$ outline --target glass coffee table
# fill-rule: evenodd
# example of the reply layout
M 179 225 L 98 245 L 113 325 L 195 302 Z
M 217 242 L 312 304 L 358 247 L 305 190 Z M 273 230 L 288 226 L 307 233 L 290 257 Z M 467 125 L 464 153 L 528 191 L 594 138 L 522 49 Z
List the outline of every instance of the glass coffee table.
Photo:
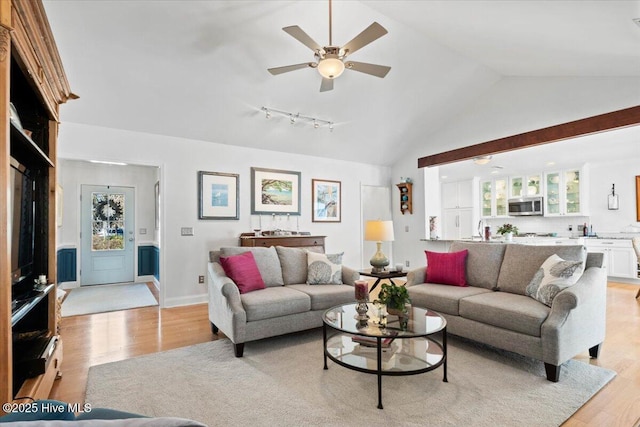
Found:
M 328 369 L 327 358 L 342 366 L 355 371 L 378 375 L 378 408 L 383 410 L 382 399 L 382 376 L 400 376 L 424 373 L 443 366 L 443 381 L 447 383 L 447 345 L 446 320 L 437 312 L 414 306 L 409 311 L 409 319 L 406 329 L 401 329 L 397 316 L 387 315 L 385 327 L 376 315 L 377 311 L 372 303 L 368 303 L 368 312 L 369 320 L 361 321 L 356 319 L 356 304 L 352 303 L 329 308 L 323 315 L 324 369 Z M 440 342 L 436 337 L 441 332 Z

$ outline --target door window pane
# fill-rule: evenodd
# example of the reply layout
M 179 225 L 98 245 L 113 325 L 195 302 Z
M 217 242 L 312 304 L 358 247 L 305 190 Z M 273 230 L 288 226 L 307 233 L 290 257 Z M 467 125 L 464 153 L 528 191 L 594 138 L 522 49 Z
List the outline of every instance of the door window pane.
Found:
M 92 193 L 92 250 L 96 251 L 113 250 L 124 250 L 125 246 L 124 239 L 125 221 L 124 223 L 125 207 L 125 203 L 124 194 Z

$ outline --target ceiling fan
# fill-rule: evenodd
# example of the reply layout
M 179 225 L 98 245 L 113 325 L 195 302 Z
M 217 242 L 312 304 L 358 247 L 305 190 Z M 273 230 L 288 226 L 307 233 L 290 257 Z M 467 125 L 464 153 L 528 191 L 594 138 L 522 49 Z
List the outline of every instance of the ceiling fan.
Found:
M 387 30 L 375 22 L 342 47 L 334 46 L 332 42 L 332 13 L 331 0 L 329 0 L 329 46 L 321 46 L 308 35 L 299 26 L 292 26 L 284 27 L 283 30 L 309 48 L 314 51 L 315 62 L 308 62 L 292 65 L 267 69 L 272 75 L 276 75 L 304 68 L 316 68 L 322 77 L 320 92 L 333 90 L 333 80 L 341 75 L 345 68 L 383 78 L 387 75 L 391 67 L 367 63 L 345 60 L 348 56 L 386 34 Z

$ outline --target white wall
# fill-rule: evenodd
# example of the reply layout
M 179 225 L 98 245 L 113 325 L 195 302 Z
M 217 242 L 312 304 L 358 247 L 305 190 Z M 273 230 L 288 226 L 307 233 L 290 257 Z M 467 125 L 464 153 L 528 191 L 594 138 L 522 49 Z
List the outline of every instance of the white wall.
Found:
M 414 178 L 414 214 L 409 216 L 400 214 L 395 197 L 393 209 L 396 238 L 394 245 L 394 259 L 406 259 L 411 261 L 412 267 L 425 265 L 424 250 L 425 244 L 419 240 L 425 236 L 425 221 L 434 209 L 439 210 L 439 200 L 424 200 L 424 194 L 436 194 L 439 183 L 437 172 L 424 174 L 418 171 L 417 162 L 418 158 L 441 152 L 592 116 L 633 106 L 640 105 L 640 78 L 564 78 L 506 77 L 499 81 L 448 122 L 443 124 L 441 129 L 431 134 L 421 136 L 418 126 L 412 135 L 412 149 L 405 153 L 402 160 L 393 165 L 391 175 L 395 183 L 402 175 Z M 637 170 L 620 173 L 627 177 L 620 177 L 615 181 L 629 180 L 632 175 L 638 175 Z M 600 222 L 598 214 L 594 211 L 594 222 Z M 605 187 L 610 188 L 611 179 L 607 178 Z M 409 226 L 410 232 L 404 232 L 405 226 Z M 597 172 L 592 181 L 597 182 Z M 594 195 L 593 202 L 599 198 Z
M 160 167 L 161 219 L 162 246 L 161 255 L 161 305 L 170 306 L 206 302 L 206 287 L 198 283 L 198 275 L 206 275 L 207 252 L 223 246 L 237 246 L 239 233 L 251 231 L 250 208 L 250 167 L 257 167 L 297 171 L 302 173 L 302 213 L 299 223 L 300 230 L 326 236 L 326 252 L 344 251 L 343 264 L 359 269 L 361 261 L 360 184 L 390 186 L 389 168 L 350 162 L 246 148 L 200 141 L 69 123 L 63 123 L 60 128 L 58 156 L 62 158 L 87 160 L 92 159 L 116 161 Z M 197 174 L 199 170 L 240 174 L 240 220 L 198 220 L 197 207 Z M 311 222 L 311 178 L 342 181 L 342 223 L 324 223 Z M 180 227 L 193 227 L 195 236 L 181 237 Z
M 630 225 L 640 226 L 640 222 L 637 222 L 636 209 L 636 191 L 635 176 L 640 176 L 640 141 L 638 141 L 638 157 L 623 159 L 618 161 L 602 163 L 591 163 L 590 168 L 590 224 L 593 224 L 594 232 L 599 233 L 613 233 L 622 232 Z M 615 184 L 615 190 L 619 197 L 619 210 L 608 210 L 607 195 L 611 193 L 612 184 Z

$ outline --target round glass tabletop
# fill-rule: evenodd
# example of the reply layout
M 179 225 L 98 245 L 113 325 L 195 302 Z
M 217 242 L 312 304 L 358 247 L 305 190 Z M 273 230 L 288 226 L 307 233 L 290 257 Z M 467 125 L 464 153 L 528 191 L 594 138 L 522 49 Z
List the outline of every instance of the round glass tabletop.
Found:
M 333 307 L 323 313 L 323 322 L 332 328 L 343 332 L 370 337 L 394 337 L 398 338 L 423 337 L 440 331 L 446 327 L 446 319 L 438 313 L 424 308 L 413 306 L 408 310 L 409 318 L 406 328 L 401 328 L 398 316 L 386 315 L 386 325 L 383 326 L 384 322 L 378 315 L 378 311 L 373 303 L 367 303 L 369 320 L 356 320 L 356 302 Z

